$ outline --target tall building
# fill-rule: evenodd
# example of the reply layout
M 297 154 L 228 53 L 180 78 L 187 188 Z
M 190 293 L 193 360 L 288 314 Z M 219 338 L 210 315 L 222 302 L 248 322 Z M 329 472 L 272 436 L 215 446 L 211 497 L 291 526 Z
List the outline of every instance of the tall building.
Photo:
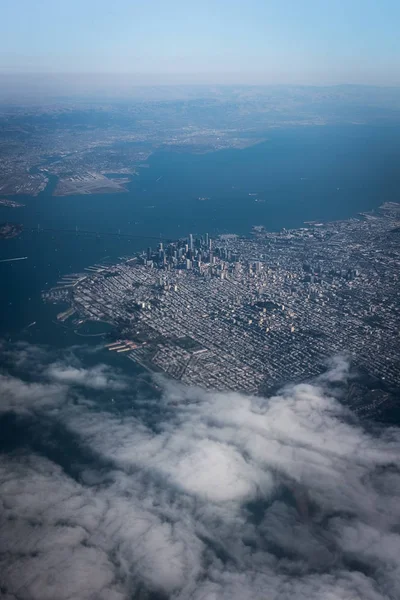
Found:
M 209 235 L 207 232 L 205 235 L 205 245 L 208 249 L 209 245 Z
M 189 234 L 189 248 L 192 253 L 193 251 L 193 234 Z

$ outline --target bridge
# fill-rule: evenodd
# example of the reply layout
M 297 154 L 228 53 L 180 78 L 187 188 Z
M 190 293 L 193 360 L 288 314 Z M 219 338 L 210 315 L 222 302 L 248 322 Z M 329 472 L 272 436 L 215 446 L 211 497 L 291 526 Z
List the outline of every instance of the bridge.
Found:
M 39 224 L 36 228 L 27 229 L 33 232 L 40 233 L 44 233 L 59 234 L 63 233 L 68 234 L 73 234 L 77 236 L 92 236 L 96 238 L 108 237 L 123 238 L 130 240 L 155 240 L 158 242 L 169 243 L 176 240 L 163 238 L 161 234 L 158 237 L 149 235 L 141 235 L 125 233 L 121 233 L 120 229 L 116 232 L 99 231 L 80 229 L 77 226 L 75 229 L 57 228 L 41 228 Z

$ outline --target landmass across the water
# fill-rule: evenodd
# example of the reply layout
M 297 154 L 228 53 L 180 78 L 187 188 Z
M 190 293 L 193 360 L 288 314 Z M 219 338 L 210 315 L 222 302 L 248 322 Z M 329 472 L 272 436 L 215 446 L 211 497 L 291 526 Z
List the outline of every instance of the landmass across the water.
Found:
M 64 97 L 56 99 L 48 104 L 38 103 L 27 104 L 25 99 L 18 105 L 1 104 L 0 91 L 0 194 L 5 195 L 21 195 L 37 196 L 45 190 L 53 177 L 59 179 L 53 195 L 110 193 L 125 191 L 123 182 L 110 180 L 106 173 L 133 173 L 135 169 L 147 167 L 149 156 L 156 152 L 203 154 L 223 150 L 244 149 L 270 139 L 271 133 L 281 130 L 311 126 L 321 129 L 332 126 L 399 125 L 400 92 L 395 88 L 352 86 L 307 87 L 303 86 L 179 86 L 174 89 L 159 88 L 157 92 L 138 88 L 138 95 L 125 102 L 110 99 L 93 102 Z M 210 194 L 200 192 L 194 196 L 205 201 Z M 163 177 L 158 173 L 156 181 L 161 183 Z M 307 181 L 308 175 L 302 174 L 301 181 Z

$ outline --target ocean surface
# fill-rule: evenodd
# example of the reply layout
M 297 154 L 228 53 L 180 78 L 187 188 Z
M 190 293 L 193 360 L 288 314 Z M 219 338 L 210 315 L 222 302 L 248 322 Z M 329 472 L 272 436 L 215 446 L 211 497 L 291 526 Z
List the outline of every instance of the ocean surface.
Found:
M 376 208 L 385 201 L 399 201 L 400 177 L 400 129 L 387 126 L 352 125 L 336 127 L 302 127 L 272 130 L 265 142 L 243 150 L 227 150 L 205 154 L 196 154 L 161 151 L 152 155 L 129 185 L 129 193 L 52 197 L 55 180 L 37 197 L 18 196 L 14 198 L 27 206 L 16 209 L 0 207 L 0 221 L 15 221 L 23 224 L 25 230 L 20 237 L 10 240 L 0 240 L 0 258 L 27 256 L 27 260 L 0 264 L 0 337 L 61 345 L 82 343 L 83 338 L 51 322 L 60 308 L 43 304 L 40 292 L 56 284 L 64 274 L 78 271 L 105 258 L 113 259 L 157 244 L 157 239 L 167 239 L 208 232 L 211 236 L 226 232 L 248 234 L 254 225 L 262 225 L 271 230 L 300 227 L 308 220 L 326 221 L 349 218 L 360 212 Z M 92 230 L 102 232 L 120 232 L 133 237 L 89 237 L 79 234 L 79 230 Z M 30 231 L 39 226 L 44 229 L 78 229 L 78 233 Z M 27 329 L 33 321 L 37 324 Z

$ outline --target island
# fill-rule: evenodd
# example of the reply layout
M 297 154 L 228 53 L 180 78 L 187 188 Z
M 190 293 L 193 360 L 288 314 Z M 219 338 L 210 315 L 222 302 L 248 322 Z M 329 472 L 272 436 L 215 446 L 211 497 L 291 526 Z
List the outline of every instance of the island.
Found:
M 16 237 L 22 232 L 23 228 L 24 227 L 20 224 L 13 223 L 7 222 L 2 222 L 4 223 L 0 223 L 0 239 L 10 239 Z
M 0 206 L 5 206 L 11 208 L 17 208 L 25 206 L 24 204 L 11 200 L 4 198 L 0 198 Z

